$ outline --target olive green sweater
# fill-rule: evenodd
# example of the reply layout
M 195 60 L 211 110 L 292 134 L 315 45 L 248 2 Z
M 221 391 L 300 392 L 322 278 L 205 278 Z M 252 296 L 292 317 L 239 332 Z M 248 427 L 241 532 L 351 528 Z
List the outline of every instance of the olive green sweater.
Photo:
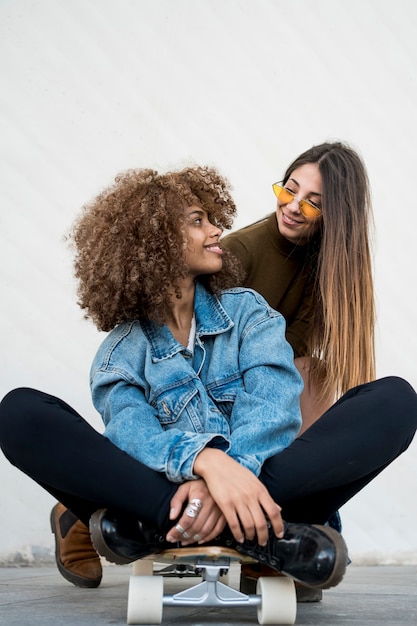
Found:
M 284 317 L 287 323 L 287 329 L 286 336 L 294 351 L 295 356 L 302 356 L 307 354 L 306 340 L 309 326 L 310 316 L 309 312 L 311 297 L 311 285 L 306 267 L 307 253 L 307 246 L 296 246 L 283 237 L 279 232 L 275 212 L 267 218 L 256 223 L 233 232 L 222 239 L 222 245 L 233 253 L 240 260 L 245 272 L 244 286 L 252 288 L 260 293 L 274 309 L 278 310 Z

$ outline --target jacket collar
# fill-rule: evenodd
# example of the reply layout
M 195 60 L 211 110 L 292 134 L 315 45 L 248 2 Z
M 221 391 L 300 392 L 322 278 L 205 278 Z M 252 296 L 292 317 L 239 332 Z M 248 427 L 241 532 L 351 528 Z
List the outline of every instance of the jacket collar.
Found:
M 194 303 L 194 307 L 196 322 L 196 337 L 219 334 L 225 332 L 233 327 L 234 323 L 223 307 L 218 297 L 208 292 L 203 285 L 196 281 Z M 184 346 L 176 341 L 166 325 L 159 326 L 156 322 L 150 320 L 146 320 L 140 323 L 150 344 L 154 361 L 157 361 L 169 358 L 180 352 L 184 351 Z

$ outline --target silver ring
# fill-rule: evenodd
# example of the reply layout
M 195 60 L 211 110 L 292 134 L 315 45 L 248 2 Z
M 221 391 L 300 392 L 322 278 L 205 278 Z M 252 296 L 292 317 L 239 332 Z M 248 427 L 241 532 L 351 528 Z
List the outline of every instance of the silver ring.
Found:
M 182 534 L 182 536 L 186 539 L 188 539 L 192 536 L 186 531 L 185 530 Z
M 188 517 L 193 518 L 197 517 L 199 510 L 198 508 L 191 504 L 189 504 L 185 512 Z
M 202 502 L 200 499 L 194 498 L 195 499 L 191 499 L 188 504 L 195 506 L 199 511 L 202 507 Z
M 176 524 L 175 529 L 176 527 L 176 529 L 180 534 L 184 535 L 185 531 L 186 532 L 184 528 L 179 524 Z
M 197 542 L 201 540 L 201 537 L 197 532 L 193 537 L 194 540 L 197 541 Z

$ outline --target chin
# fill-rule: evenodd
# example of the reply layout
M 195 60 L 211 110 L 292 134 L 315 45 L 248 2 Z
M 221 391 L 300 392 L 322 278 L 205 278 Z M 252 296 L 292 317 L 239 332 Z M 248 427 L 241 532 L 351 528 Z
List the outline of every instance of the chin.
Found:
M 285 226 L 279 227 L 279 230 L 281 235 L 285 238 L 292 243 L 296 245 L 302 245 L 306 244 L 308 238 L 305 233 L 300 233 L 288 228 L 285 228 Z

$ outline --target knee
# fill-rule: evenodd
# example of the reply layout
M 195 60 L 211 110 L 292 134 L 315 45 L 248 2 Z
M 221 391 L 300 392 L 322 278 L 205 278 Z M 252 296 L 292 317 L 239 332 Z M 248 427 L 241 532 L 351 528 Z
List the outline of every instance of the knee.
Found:
M 377 380 L 370 384 L 375 385 L 384 396 L 388 399 L 392 398 L 393 399 L 402 401 L 410 404 L 410 407 L 417 407 L 417 394 L 411 385 L 403 378 L 396 376 L 388 376 Z
M 10 411 L 25 405 L 30 402 L 32 397 L 40 392 L 30 388 L 23 387 L 14 389 L 6 394 L 3 399 L 0 403 L 0 416 L 8 415 Z
M 18 388 L 9 392 L 0 403 L 0 444 L 3 448 L 14 440 L 15 436 L 21 436 L 22 430 L 22 423 L 30 412 L 29 409 L 33 404 L 33 398 L 34 394 L 39 393 L 32 389 L 26 388 Z
M 386 407 L 388 412 L 398 420 L 397 424 L 403 432 L 407 429 L 412 436 L 415 432 L 417 427 L 417 395 L 414 389 L 405 379 L 395 376 L 390 376 L 378 380 L 370 385 L 374 385 L 378 392 L 380 406 Z

